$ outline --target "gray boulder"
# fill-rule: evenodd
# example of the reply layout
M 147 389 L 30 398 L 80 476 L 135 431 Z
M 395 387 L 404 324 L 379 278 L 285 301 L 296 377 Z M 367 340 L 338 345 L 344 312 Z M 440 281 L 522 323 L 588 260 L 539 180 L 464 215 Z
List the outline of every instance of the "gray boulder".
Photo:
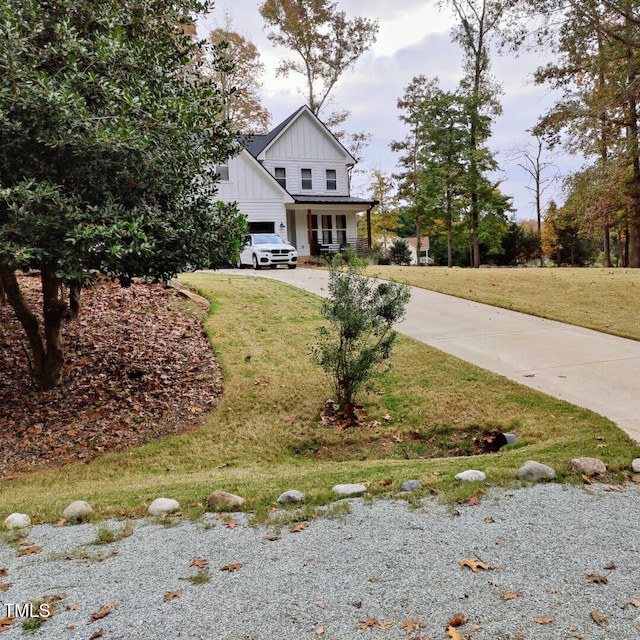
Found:
M 332 491 L 340 497 L 345 497 L 362 495 L 366 490 L 366 486 L 362 484 L 338 484 L 333 487 Z
M 290 490 L 281 494 L 277 499 L 277 503 L 282 504 L 293 504 L 305 502 L 304 501 L 306 497 L 304 493 L 296 490 Z
M 455 479 L 459 481 L 473 482 L 474 481 L 483 481 L 486 479 L 486 475 L 484 472 L 477 470 L 466 470 L 466 471 L 459 473 L 455 475 Z
M 632 469 L 634 473 L 640 473 L 640 458 L 637 458 L 632 461 Z
M 232 511 L 241 509 L 245 503 L 245 499 L 237 495 L 220 490 L 216 490 L 207 498 L 207 502 L 210 508 L 214 510 L 225 510 Z
M 26 514 L 16 513 L 11 513 L 4 521 L 4 525 L 6 529 L 18 529 L 25 528 L 31 526 L 31 521 L 30 517 Z
M 179 510 L 180 506 L 177 500 L 166 498 L 158 498 L 152 502 L 148 509 L 149 514 L 153 516 L 158 516 L 164 513 L 172 513 Z
M 548 466 L 535 461 L 526 461 L 516 473 L 516 477 L 523 480 L 534 481 L 551 480 L 556 478 L 556 474 L 555 470 Z
M 604 475 L 607 470 L 606 466 L 600 459 L 587 457 L 578 458 L 572 459 L 569 466 L 572 472 L 585 475 L 589 477 Z
M 63 512 L 63 517 L 68 521 L 80 521 L 86 519 L 93 513 L 93 508 L 85 501 L 79 500 L 71 503 Z
M 411 492 L 422 488 L 422 483 L 418 480 L 412 479 L 414 480 L 408 480 L 403 482 L 400 488 L 400 492 Z

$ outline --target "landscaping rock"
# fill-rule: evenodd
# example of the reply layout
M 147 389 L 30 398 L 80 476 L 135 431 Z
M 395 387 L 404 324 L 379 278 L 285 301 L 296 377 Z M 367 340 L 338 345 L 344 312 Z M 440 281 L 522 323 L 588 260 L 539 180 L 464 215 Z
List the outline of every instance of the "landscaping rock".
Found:
M 339 484 L 334 486 L 332 490 L 334 493 L 341 497 L 345 497 L 361 495 L 366 491 L 366 486 L 359 484 Z
M 227 510 L 229 511 L 241 509 L 245 503 L 245 499 L 237 495 L 220 490 L 215 490 L 207 499 L 207 503 L 211 509 Z
M 634 473 L 640 473 L 640 458 L 637 458 L 632 461 L 632 469 Z
M 149 514 L 153 516 L 158 516 L 164 513 L 172 513 L 179 510 L 180 506 L 177 500 L 166 498 L 158 498 L 152 502 L 148 509 Z
M 4 521 L 4 525 L 6 529 L 18 529 L 25 528 L 31 526 L 31 521 L 30 517 L 26 514 L 16 513 L 11 513 Z
M 467 470 L 457 474 L 455 477 L 456 480 L 461 481 L 471 482 L 476 481 L 483 481 L 486 479 L 486 475 L 484 472 L 477 470 Z
M 587 457 L 578 458 L 572 459 L 569 466 L 572 472 L 585 475 L 589 477 L 601 475 L 605 474 L 607 469 L 605 464 L 600 459 Z
M 305 498 L 306 497 L 304 493 L 296 490 L 290 490 L 281 494 L 277 499 L 277 503 L 282 504 L 291 504 L 300 503 L 304 502 Z
M 526 461 L 516 473 L 516 477 L 520 479 L 532 481 L 552 480 L 556 478 L 556 474 L 555 470 L 548 466 L 535 461 Z
M 89 517 L 93 512 L 93 508 L 85 501 L 79 500 L 71 503 L 63 512 L 63 517 L 68 521 L 79 521 Z
M 400 492 L 411 492 L 422 488 L 422 483 L 418 480 L 408 480 L 403 482 L 400 488 Z

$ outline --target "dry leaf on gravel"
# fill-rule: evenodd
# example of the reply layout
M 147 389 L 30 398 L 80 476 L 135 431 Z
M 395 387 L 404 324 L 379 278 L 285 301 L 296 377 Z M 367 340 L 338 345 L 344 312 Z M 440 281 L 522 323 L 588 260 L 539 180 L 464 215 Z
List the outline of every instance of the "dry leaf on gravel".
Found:
M 449 626 L 448 626 L 446 630 L 447 636 L 452 640 L 464 640 L 462 635 L 457 631 L 455 627 Z
M 421 629 L 425 628 L 425 626 L 420 620 L 416 619 L 409 619 L 400 624 L 400 628 L 408 634 L 408 635 L 417 631 Z
M 11 616 L 6 616 L 8 617 L 1 618 L 0 621 L 0 632 L 8 631 L 15 622 L 15 619 Z
M 374 627 L 377 623 L 377 619 L 371 616 L 368 616 L 365 622 L 356 625 L 356 629 L 358 630 L 362 630 L 366 629 L 370 627 Z
M 376 624 L 375 628 L 382 631 L 386 633 L 389 629 L 393 627 L 394 623 L 393 622 L 389 620 L 384 620 L 386 621 L 381 621 Z
M 96 640 L 99 638 L 103 637 L 104 631 L 103 629 L 100 629 L 94 633 L 90 636 L 89 640 Z
M 167 602 L 177 598 L 180 598 L 182 594 L 181 591 L 173 591 L 166 593 L 163 598 L 163 601 Z
M 33 554 L 37 554 L 42 552 L 42 547 L 36 546 L 30 546 L 20 550 L 17 555 L 20 557 L 23 556 L 29 556 Z
M 237 564 L 224 565 L 226 566 L 221 567 L 220 571 L 225 571 L 230 572 L 230 573 L 238 570 L 242 568 L 243 564 L 239 563 L 235 563 Z
M 468 618 L 462 613 L 458 613 L 453 616 L 453 618 L 449 621 L 448 626 L 455 627 L 462 626 L 468 622 Z
M 591 614 L 592 618 L 597 625 L 602 627 L 609 624 L 609 619 L 606 617 L 600 614 L 595 611 L 594 610 Z
M 467 567 L 471 569 L 475 574 L 479 569 L 486 570 L 491 570 L 500 569 L 500 566 L 492 566 L 488 565 L 484 562 L 471 559 L 466 559 L 458 563 L 462 568 Z
M 304 522 L 301 522 L 290 529 L 291 532 L 294 533 L 300 532 L 307 528 L 308 528 L 308 523 Z
M 116 606 L 116 602 L 110 602 L 102 605 L 100 609 L 91 616 L 89 623 L 91 623 L 103 618 L 112 613 Z
M 585 583 L 590 584 L 608 584 L 608 579 L 605 577 L 592 573 L 587 576 Z
M 198 568 L 204 568 L 208 564 L 208 560 L 206 559 L 196 559 L 192 560 L 189 566 L 192 567 L 194 566 Z
M 537 624 L 546 625 L 546 624 L 550 624 L 554 621 L 552 618 L 546 617 L 538 617 L 534 618 L 534 620 Z
M 503 601 L 507 601 L 519 598 L 522 594 L 523 593 L 519 591 L 517 592 L 507 592 L 502 595 L 501 598 Z
M 229 519 L 224 520 L 223 524 L 226 528 L 233 529 L 239 526 L 239 522 L 233 519 L 229 518 Z
M 0 591 L 5 592 L 14 585 L 12 584 L 14 583 L 3 583 L 1 584 L 0 585 Z

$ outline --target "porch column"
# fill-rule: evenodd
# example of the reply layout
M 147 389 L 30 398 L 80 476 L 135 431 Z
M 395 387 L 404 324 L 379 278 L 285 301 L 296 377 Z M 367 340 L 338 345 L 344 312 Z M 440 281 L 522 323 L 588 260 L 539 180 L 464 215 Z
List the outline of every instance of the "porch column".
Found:
M 308 208 L 307 215 L 307 227 L 308 233 L 309 251 L 309 255 L 313 257 L 313 244 L 312 221 L 312 210 Z
M 369 251 L 372 247 L 372 243 L 371 220 L 371 213 L 372 207 L 369 207 L 366 212 L 367 239 Z

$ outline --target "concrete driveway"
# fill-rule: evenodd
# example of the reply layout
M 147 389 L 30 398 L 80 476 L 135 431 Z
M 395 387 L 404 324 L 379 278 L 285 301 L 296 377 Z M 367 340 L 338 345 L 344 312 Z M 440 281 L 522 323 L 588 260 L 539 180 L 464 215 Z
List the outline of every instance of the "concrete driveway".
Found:
M 640 443 L 640 342 L 616 337 L 594 331 L 449 296 L 411 286 L 412 295 L 404 321 L 397 327 L 398 331 L 452 355 L 550 395 L 591 410 L 612 420 L 636 441 Z M 225 270 L 225 273 L 275 279 L 324 297 L 328 294 L 328 272 L 323 270 L 300 268 L 294 270 L 282 269 L 255 271 Z

